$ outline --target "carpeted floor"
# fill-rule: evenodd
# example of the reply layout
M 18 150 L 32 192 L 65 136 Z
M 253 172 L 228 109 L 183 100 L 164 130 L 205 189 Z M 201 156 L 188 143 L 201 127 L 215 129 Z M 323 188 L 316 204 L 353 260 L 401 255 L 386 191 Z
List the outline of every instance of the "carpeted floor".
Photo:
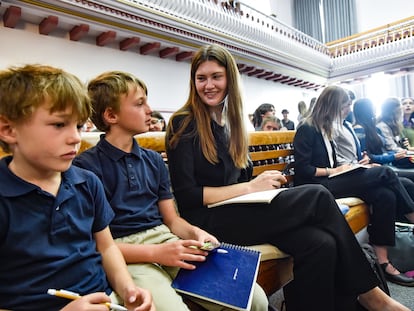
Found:
M 402 286 L 388 282 L 389 290 L 390 288 L 391 297 L 392 297 L 406 306 L 412 310 L 414 310 L 414 287 L 408 287 Z
M 395 284 L 389 282 L 388 284 L 390 291 L 392 297 L 414 311 L 414 287 L 406 287 Z M 283 293 L 281 289 L 279 291 L 272 295 L 269 300 L 272 307 L 276 308 L 277 311 L 282 311 L 281 306 L 283 299 Z
M 409 308 L 414 311 L 414 287 L 408 287 L 402 286 L 388 282 L 388 284 L 391 296 L 392 297 Z M 283 291 L 279 289 L 279 291 L 272 295 L 269 299 L 270 305 L 278 311 L 287 311 L 280 309 L 283 301 Z M 357 239 L 360 243 L 367 243 L 368 239 L 368 235 L 365 229 L 355 235 Z M 312 309 L 308 311 L 313 311 Z

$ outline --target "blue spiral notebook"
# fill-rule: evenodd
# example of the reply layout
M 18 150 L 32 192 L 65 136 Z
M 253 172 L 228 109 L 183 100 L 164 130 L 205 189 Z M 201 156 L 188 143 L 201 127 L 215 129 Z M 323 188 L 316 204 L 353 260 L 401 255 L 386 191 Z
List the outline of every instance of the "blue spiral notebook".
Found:
M 180 269 L 176 277 L 172 283 L 172 287 L 179 292 L 200 298 L 238 310 L 250 310 L 254 287 L 257 277 L 260 260 L 260 252 L 244 247 L 225 243 L 221 243 L 220 247 L 214 250 L 206 257 L 206 261 L 194 263 L 197 267 L 195 270 Z

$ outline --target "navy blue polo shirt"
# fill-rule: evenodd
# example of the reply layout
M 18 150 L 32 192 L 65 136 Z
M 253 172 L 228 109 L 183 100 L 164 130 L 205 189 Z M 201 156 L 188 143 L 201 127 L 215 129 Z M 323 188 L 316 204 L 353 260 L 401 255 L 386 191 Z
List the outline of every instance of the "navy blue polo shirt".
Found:
M 102 264 L 101 256 L 97 251 L 93 233 L 98 232 L 107 227 L 113 217 L 113 213 L 105 197 L 101 183 L 92 173 L 77 167 L 72 167 L 62 174 L 61 186 L 56 197 L 36 186 L 21 179 L 12 173 L 8 167 L 12 157 L 5 157 L 0 162 L 0 309 L 23 310 L 58 310 L 69 302 L 65 299 L 47 295 L 48 288 L 65 289 L 84 294 L 100 291 L 111 293 Z
M 115 217 L 110 225 L 113 236 L 116 238 L 127 236 L 162 224 L 163 220 L 158 207 L 158 201 L 172 198 L 168 171 L 162 158 L 157 152 L 140 147 L 134 138 L 131 138 L 133 145 L 131 152 L 127 153 L 117 148 L 111 144 L 105 139 L 105 135 L 101 135 L 101 138 L 97 145 L 83 152 L 74 160 L 74 164 L 92 171 L 100 178 L 103 183 L 106 195 L 109 202 L 115 213 Z

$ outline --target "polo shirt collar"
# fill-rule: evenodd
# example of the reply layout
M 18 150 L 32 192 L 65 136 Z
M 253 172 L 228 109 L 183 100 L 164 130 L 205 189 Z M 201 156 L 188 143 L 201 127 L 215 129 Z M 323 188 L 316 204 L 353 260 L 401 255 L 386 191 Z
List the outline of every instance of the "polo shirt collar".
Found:
M 7 156 L 0 160 L 0 175 L 5 177 L 0 179 L 0 195 L 7 197 L 15 197 L 23 195 L 35 190 L 39 189 L 39 187 L 22 179 L 14 174 L 9 168 L 8 166 L 12 159 L 12 156 Z M 71 166 L 68 170 L 62 173 L 62 184 L 79 184 L 84 182 L 85 178 L 79 174 L 75 174 L 73 167 Z
M 116 161 L 122 159 L 125 155 L 129 154 L 133 154 L 139 158 L 141 158 L 142 154 L 142 151 L 140 147 L 134 138 L 131 138 L 133 143 L 131 152 L 127 153 L 109 143 L 105 138 L 105 134 L 100 135 L 100 141 L 98 142 L 97 147 L 98 148 L 105 154 L 110 158 Z

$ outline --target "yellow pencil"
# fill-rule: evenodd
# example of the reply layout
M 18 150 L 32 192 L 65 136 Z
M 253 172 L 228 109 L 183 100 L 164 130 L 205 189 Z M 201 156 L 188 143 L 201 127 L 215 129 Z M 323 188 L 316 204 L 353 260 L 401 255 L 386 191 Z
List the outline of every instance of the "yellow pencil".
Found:
M 72 292 L 70 291 L 64 290 L 48 289 L 47 293 L 50 295 L 56 296 L 68 299 L 74 300 L 82 297 L 77 293 Z M 113 303 L 107 302 L 104 303 L 109 309 L 111 309 L 119 311 L 127 311 L 127 308 L 124 307 Z

